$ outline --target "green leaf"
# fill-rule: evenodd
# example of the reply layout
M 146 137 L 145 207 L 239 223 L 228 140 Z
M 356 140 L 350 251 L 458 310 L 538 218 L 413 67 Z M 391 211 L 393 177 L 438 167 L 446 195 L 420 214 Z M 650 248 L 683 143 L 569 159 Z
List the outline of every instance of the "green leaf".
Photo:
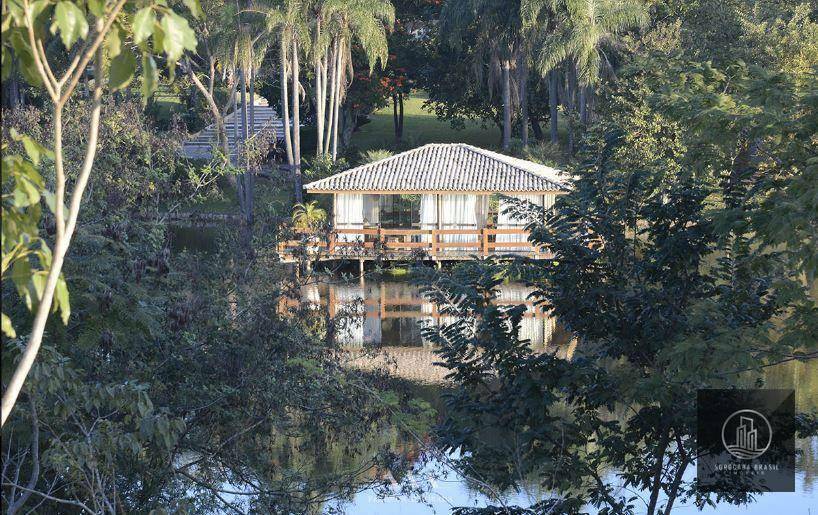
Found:
M 31 275 L 31 287 L 30 289 L 34 295 L 29 295 L 29 297 L 26 301 L 29 309 L 33 309 L 33 304 L 32 300 L 35 300 L 39 303 L 44 293 L 47 280 L 47 272 L 38 271 Z
M 30 47 L 21 30 L 14 30 L 10 39 L 13 47 L 14 53 L 18 61 L 19 68 L 25 80 L 32 86 L 39 87 L 42 83 L 42 78 L 37 70 L 36 64 Z
M 15 285 L 20 293 L 25 292 L 32 277 L 32 272 L 31 265 L 28 260 L 28 256 L 18 260 L 12 265 L 11 273 L 9 277 Z
M 56 212 L 56 195 L 52 192 L 46 189 L 40 191 L 42 196 L 45 201 L 46 205 L 51 212 L 54 213 Z M 67 207 L 63 207 L 64 212 L 68 211 Z
M 113 92 L 124 87 L 132 80 L 136 67 L 136 58 L 129 49 L 126 49 L 111 61 L 109 76 L 109 86 Z
M 97 17 L 102 17 L 105 12 L 105 0 L 88 0 L 87 4 L 90 11 Z
M 156 89 L 158 81 L 158 73 L 156 63 L 152 56 L 146 52 L 142 56 L 142 84 L 141 91 L 144 103 L 153 94 Z
M 2 313 L 2 332 L 7 336 L 11 338 L 16 338 L 16 333 L 14 329 L 10 318 L 4 313 Z
M 76 4 L 70 1 L 61 1 L 56 5 L 54 21 L 51 27 L 51 33 L 55 35 L 58 29 L 65 48 L 70 49 L 77 40 L 81 38 L 85 38 L 88 34 L 89 26 L 84 13 Z
M 34 27 L 35 35 L 41 39 L 47 39 L 45 30 L 50 19 L 53 3 L 49 0 L 35 0 L 31 5 L 30 9 Z
M 201 16 L 202 12 L 199 0 L 183 0 L 184 5 L 188 8 L 192 15 L 197 19 Z
M 53 152 L 40 144 L 30 137 L 23 135 L 19 135 L 16 131 L 12 129 L 11 134 L 12 138 L 17 141 L 21 141 L 30 159 L 35 166 L 39 166 L 41 155 L 53 160 L 54 156 Z
M 174 65 L 183 54 L 185 50 L 195 50 L 197 43 L 195 34 L 189 25 L 186 19 L 171 11 L 162 18 L 160 25 L 164 33 L 164 39 L 163 43 L 164 51 L 167 56 L 170 66 Z
M 122 42 L 125 38 L 124 30 L 118 25 L 114 25 L 111 30 L 105 38 L 104 43 L 106 49 L 108 53 L 108 57 L 112 59 L 120 54 L 122 47 Z
M 134 39 L 134 43 L 139 44 L 146 40 L 150 37 L 154 30 L 154 26 L 156 19 L 152 7 L 144 7 L 137 12 L 133 19 L 132 27 Z
M 27 176 L 21 176 L 17 182 L 14 191 L 14 205 L 18 208 L 22 208 L 39 203 L 40 199 L 40 189 L 37 184 L 33 183 Z
M 64 277 L 61 275 L 58 280 L 55 291 L 55 299 L 56 303 L 54 307 L 55 311 L 59 308 L 63 323 L 67 325 L 70 315 L 69 291 Z

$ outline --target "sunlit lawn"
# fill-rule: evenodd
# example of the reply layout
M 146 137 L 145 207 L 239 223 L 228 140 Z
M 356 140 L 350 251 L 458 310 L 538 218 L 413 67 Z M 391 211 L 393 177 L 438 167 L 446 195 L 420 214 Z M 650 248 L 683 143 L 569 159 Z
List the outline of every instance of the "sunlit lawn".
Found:
M 495 126 L 485 128 L 478 122 L 468 121 L 464 130 L 453 129 L 448 121 L 438 120 L 434 113 L 423 109 L 423 103 L 427 98 L 425 92 L 415 92 L 404 102 L 404 129 L 402 150 L 430 143 L 443 143 L 462 142 L 486 148 L 496 147 L 499 142 L 500 132 Z M 392 104 L 370 115 L 370 122 L 361 127 L 352 137 L 350 144 L 360 150 L 385 149 L 395 149 Z

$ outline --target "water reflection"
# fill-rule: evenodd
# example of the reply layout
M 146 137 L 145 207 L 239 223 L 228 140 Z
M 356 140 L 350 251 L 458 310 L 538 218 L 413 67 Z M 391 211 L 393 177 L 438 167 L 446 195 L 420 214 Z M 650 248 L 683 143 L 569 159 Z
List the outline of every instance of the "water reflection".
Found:
M 517 485 L 518 489 L 501 492 L 502 503 L 492 498 L 484 491 L 454 471 L 450 462 L 455 456 L 444 459 L 434 453 L 427 459 L 416 462 L 411 472 L 404 477 L 403 482 L 423 485 L 424 495 L 406 495 L 399 486 L 392 487 L 392 494 L 377 490 L 368 490 L 358 493 L 351 501 L 338 503 L 328 509 L 339 508 L 348 515 L 382 514 L 450 514 L 452 506 L 464 506 L 479 507 L 502 504 L 528 506 L 549 496 L 549 492 L 543 490 L 538 477 L 526 478 Z M 818 504 L 818 437 L 796 439 L 796 491 L 792 493 L 769 493 L 757 496 L 756 501 L 742 507 L 722 503 L 700 510 L 692 504 L 677 504 L 672 513 L 683 515 L 705 514 L 720 515 L 765 515 L 776 512 L 808 515 L 816 513 L 815 508 Z M 795 388 L 797 412 L 818 411 L 818 360 L 807 362 L 788 362 L 766 369 L 762 376 L 766 388 Z M 747 375 L 737 386 L 752 387 L 758 377 Z M 696 466 L 690 466 L 685 475 L 685 480 L 693 480 Z M 433 393 L 427 389 L 417 389 L 417 395 L 427 398 Z M 622 493 L 645 496 L 626 488 Z M 585 506 L 588 513 L 598 513 L 592 506 Z M 617 480 L 612 471 L 611 482 L 617 485 Z
M 434 364 L 440 360 L 433 348 L 422 336 L 422 326 L 448 324 L 454 320 L 440 313 L 432 303 L 427 302 L 410 283 L 396 281 L 370 281 L 365 283 L 343 282 L 313 284 L 303 287 L 300 299 L 295 304 L 304 303 L 339 320 L 337 338 L 351 353 L 350 365 L 362 369 L 389 369 L 395 376 L 413 381 L 417 389 L 416 394 L 437 407 L 442 416 L 445 408 L 440 401 L 446 370 Z M 331 503 L 324 507 L 325 512 L 343 511 L 349 514 L 394 513 L 399 514 L 449 513 L 452 506 L 485 506 L 498 501 L 455 472 L 452 462 L 458 457 L 438 455 L 431 443 L 419 447 L 416 441 L 398 439 L 390 448 L 411 464 L 409 474 L 391 479 L 387 489 L 365 489 L 349 500 Z M 764 514 L 781 508 L 790 513 L 805 513 L 818 502 L 818 437 L 797 440 L 796 477 L 796 493 L 766 494 L 758 497 L 757 502 L 741 507 L 721 504 L 705 509 L 704 513 Z M 495 303 L 527 306 L 526 313 L 520 328 L 520 337 L 529 340 L 534 349 L 571 359 L 576 344 L 553 319 L 535 308 L 528 298 L 531 290 L 524 285 L 512 283 L 500 287 Z M 818 361 L 806 363 L 791 362 L 766 369 L 762 377 L 765 386 L 771 388 L 795 388 L 797 411 L 818 411 Z M 547 496 L 536 477 L 520 482 L 519 490 L 500 493 L 503 501 L 510 504 L 529 505 Z M 736 386 L 753 387 L 759 377 L 747 375 Z M 695 506 L 679 505 L 673 510 L 683 514 L 700 512 Z M 687 479 L 692 479 L 696 467 L 688 469 Z M 366 352 L 373 349 L 383 351 L 378 353 Z
M 407 282 L 393 281 L 314 283 L 302 287 L 300 301 L 316 309 L 326 309 L 338 325 L 336 338 L 351 354 L 350 366 L 361 369 L 389 369 L 395 376 L 414 381 L 436 383 L 444 381 L 447 370 L 434 364 L 439 361 L 430 342 L 423 337 L 423 328 L 453 323 L 455 318 L 440 313 L 437 306 L 423 298 L 417 287 Z M 570 358 L 575 348 L 567 334 L 556 324 L 555 319 L 534 306 L 528 298 L 533 289 L 517 282 L 500 285 L 494 302 L 499 305 L 526 305 L 526 312 L 519 326 L 518 337 L 529 341 L 533 349 L 544 352 L 554 352 L 561 357 Z M 362 351 L 374 348 L 382 351 L 375 355 Z
M 422 328 L 432 325 L 442 325 L 454 322 L 454 318 L 441 314 L 436 305 L 423 298 L 416 287 L 408 283 L 395 281 L 359 283 L 314 283 L 302 287 L 302 301 L 316 307 L 326 307 L 332 317 L 342 312 L 353 319 L 337 337 L 348 348 L 368 346 L 424 346 L 429 344 L 422 336 Z M 557 329 L 554 319 L 536 308 L 528 298 L 533 289 L 517 283 L 500 285 L 495 303 L 499 305 L 526 305 L 527 310 L 520 327 L 519 336 L 530 341 L 535 348 L 545 348 L 564 343 L 565 338 Z

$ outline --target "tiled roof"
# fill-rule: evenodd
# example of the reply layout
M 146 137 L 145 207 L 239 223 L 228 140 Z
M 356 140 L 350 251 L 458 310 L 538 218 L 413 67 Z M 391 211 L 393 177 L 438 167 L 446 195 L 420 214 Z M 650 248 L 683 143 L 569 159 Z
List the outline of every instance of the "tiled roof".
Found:
M 429 144 L 377 161 L 363 165 L 305 185 L 306 190 L 312 192 L 362 191 L 373 192 L 423 192 L 430 191 L 475 192 L 525 192 L 562 191 L 567 189 L 567 176 L 561 176 L 561 171 L 546 166 L 460 143 L 448 144 Z

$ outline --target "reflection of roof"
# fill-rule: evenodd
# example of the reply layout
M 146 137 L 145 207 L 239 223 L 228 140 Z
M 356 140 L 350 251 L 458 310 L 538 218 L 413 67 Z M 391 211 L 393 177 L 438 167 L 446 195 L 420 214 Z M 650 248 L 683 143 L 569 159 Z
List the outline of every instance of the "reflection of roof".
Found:
M 567 189 L 565 176 L 557 169 L 461 143 L 447 144 L 429 144 L 377 161 L 360 166 L 308 184 L 304 188 L 311 193 L 349 191 L 394 193 L 399 192 L 504 192 L 513 193 L 555 191 L 563 191 Z

